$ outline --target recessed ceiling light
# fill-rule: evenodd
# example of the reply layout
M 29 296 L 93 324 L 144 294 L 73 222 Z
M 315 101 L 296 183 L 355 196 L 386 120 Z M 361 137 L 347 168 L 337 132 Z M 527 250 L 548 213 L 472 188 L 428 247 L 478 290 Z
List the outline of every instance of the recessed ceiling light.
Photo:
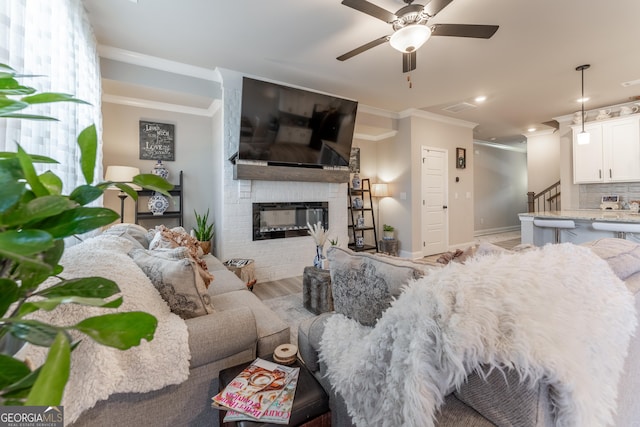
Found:
M 478 103 L 482 103 L 482 102 L 486 101 L 487 97 L 482 95 L 483 96 L 478 96 L 473 100 Z
M 624 82 L 623 82 L 620 84 L 624 87 L 627 87 L 635 85 L 640 84 L 640 79 L 636 80 L 635 80 Z
M 531 127 L 526 130 L 529 132 L 535 132 L 537 129 L 535 127 Z
M 588 97 L 583 97 L 585 98 L 580 98 L 575 101 L 579 103 L 590 101 L 589 100 L 591 99 Z

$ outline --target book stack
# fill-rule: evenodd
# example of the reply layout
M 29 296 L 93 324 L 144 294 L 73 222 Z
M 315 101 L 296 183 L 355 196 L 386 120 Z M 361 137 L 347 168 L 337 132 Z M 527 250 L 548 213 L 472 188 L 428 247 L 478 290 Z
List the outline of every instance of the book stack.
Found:
M 246 420 L 277 424 L 288 424 L 291 414 L 300 368 L 285 366 L 258 358 L 244 369 L 219 393 L 212 398 L 212 407 L 228 411 L 223 420 L 227 422 Z

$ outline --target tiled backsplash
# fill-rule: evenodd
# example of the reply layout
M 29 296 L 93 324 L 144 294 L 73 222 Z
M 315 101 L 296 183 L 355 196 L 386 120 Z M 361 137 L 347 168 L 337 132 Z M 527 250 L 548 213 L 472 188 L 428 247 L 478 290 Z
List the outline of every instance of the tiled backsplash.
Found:
M 628 203 L 632 200 L 640 200 L 640 183 L 609 183 L 605 184 L 583 184 L 579 185 L 579 205 L 580 209 L 600 209 L 601 197 L 605 195 L 619 195 L 621 203 Z

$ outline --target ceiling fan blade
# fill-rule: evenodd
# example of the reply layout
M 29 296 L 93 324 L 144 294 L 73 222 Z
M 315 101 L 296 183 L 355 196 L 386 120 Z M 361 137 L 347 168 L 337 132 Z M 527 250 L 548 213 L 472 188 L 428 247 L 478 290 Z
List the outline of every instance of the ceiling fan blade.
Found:
M 380 38 L 375 40 L 374 40 L 359 47 L 336 58 L 337 60 L 344 61 L 370 49 L 388 41 L 389 36 L 384 36 Z
M 424 6 L 424 12 L 426 12 L 429 16 L 433 17 L 434 16 L 454 0 L 431 0 L 429 3 Z
M 437 36 L 452 36 L 459 37 L 482 38 L 487 39 L 492 37 L 500 26 L 492 25 L 455 24 L 436 24 L 431 27 L 432 35 Z
M 402 58 L 403 66 L 403 73 L 404 73 L 415 70 L 416 68 L 416 57 L 417 59 L 416 51 L 412 51 L 414 52 L 407 53 L 403 53 L 403 60 Z
M 390 23 L 397 19 L 396 15 L 376 5 L 365 0 L 343 0 L 342 4 L 379 19 L 385 22 Z

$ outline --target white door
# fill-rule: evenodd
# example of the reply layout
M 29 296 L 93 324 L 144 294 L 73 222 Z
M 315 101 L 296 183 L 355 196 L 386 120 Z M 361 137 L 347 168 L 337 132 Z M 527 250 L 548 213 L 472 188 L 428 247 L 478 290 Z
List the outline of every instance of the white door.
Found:
M 447 202 L 447 161 L 448 155 L 447 150 L 427 147 L 422 147 L 422 207 L 422 226 L 423 256 L 431 255 L 446 252 L 448 247 L 448 225 Z

